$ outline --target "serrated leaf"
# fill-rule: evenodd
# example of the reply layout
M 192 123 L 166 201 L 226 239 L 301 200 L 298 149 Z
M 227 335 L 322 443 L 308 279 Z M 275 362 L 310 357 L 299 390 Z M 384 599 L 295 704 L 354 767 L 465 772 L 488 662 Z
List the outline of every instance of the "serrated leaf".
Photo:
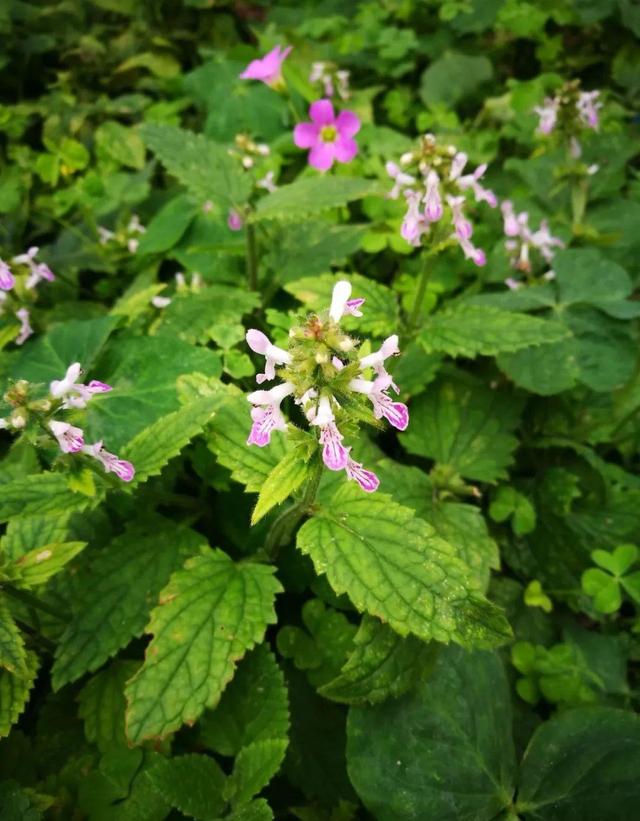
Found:
M 177 293 L 172 299 L 171 303 L 163 310 L 157 330 L 158 335 L 181 339 L 192 344 L 205 344 L 210 341 L 209 330 L 216 324 L 234 325 L 240 323 L 243 316 L 254 310 L 259 305 L 259 296 L 255 293 L 223 285 L 212 285 L 194 293 Z
M 62 379 L 69 365 L 77 361 L 81 363 L 83 369 L 88 370 L 119 321 L 114 317 L 106 316 L 88 320 L 72 320 L 56 325 L 42 337 L 25 346 L 12 363 L 11 374 L 14 378 L 47 383 L 55 379 Z
M 203 537 L 186 528 L 177 527 L 168 521 L 159 517 L 134 526 L 111 542 L 91 563 L 88 578 L 72 604 L 73 615 L 57 646 L 52 673 L 52 683 L 55 690 L 100 666 L 133 638 L 142 635 L 151 607 L 173 571 L 203 544 Z
M 86 547 L 87 543 L 79 541 L 75 542 L 65 542 L 48 544 L 31 551 L 18 559 L 5 569 L 14 584 L 18 587 L 30 588 L 44 583 L 59 571 Z
M 440 464 L 449 466 L 466 478 L 490 482 L 506 476 L 506 468 L 512 461 L 511 453 L 517 445 L 517 439 L 509 432 L 517 425 L 521 403 L 509 394 L 488 388 L 478 382 L 460 379 L 452 380 L 444 379 L 433 385 L 427 394 L 419 396 L 411 405 L 411 423 L 407 432 L 400 436 L 401 443 L 410 453 L 434 459 Z
M 200 821 L 212 821 L 224 810 L 227 802 L 223 795 L 227 777 L 215 760 L 204 755 L 190 754 L 160 760 L 148 771 L 148 778 L 153 786 L 171 806 L 179 810 L 182 814 Z
M 352 327 L 359 332 L 381 337 L 397 332 L 398 323 L 398 308 L 396 296 L 388 287 L 358 274 L 349 273 L 348 279 L 352 286 L 353 297 L 365 298 L 362 318 L 354 319 L 344 318 L 343 323 L 347 329 Z M 304 278 L 285 285 L 285 289 L 305 305 L 308 310 L 318 312 L 329 309 L 333 287 L 338 280 L 346 278 L 344 274 L 325 274 L 321 276 Z
M 242 748 L 235 760 L 233 772 L 227 785 L 225 793 L 234 807 L 246 803 L 263 789 L 278 771 L 284 758 L 288 743 L 286 739 L 265 739 L 253 742 Z
M 283 674 L 273 654 L 266 645 L 262 644 L 247 654 L 240 663 L 233 679 L 224 692 L 215 710 L 206 710 L 199 721 L 198 726 L 201 740 L 210 749 L 224 756 L 236 755 L 243 747 L 252 742 L 268 739 L 287 738 L 289 723 L 288 696 Z
M 27 670 L 26 665 L 27 657 L 23 639 L 4 598 L 0 598 L 0 667 L 11 673 L 25 676 Z
M 195 401 L 157 420 L 137 435 L 122 452 L 121 456 L 132 462 L 136 470 L 134 482 L 136 485 L 145 481 L 151 476 L 159 474 L 167 463 L 173 458 L 196 436 L 201 433 L 214 414 L 216 408 L 220 403 L 219 395 L 212 395 Z
M 282 503 L 302 485 L 308 473 L 308 465 L 296 451 L 290 451 L 270 472 L 263 484 L 251 518 L 251 524 L 254 525 L 259 521 L 275 506 Z
M 31 651 L 26 651 L 25 670 L 25 675 L 17 675 L 6 670 L 0 670 L 0 738 L 6 737 L 9 733 L 13 724 L 17 721 L 25 708 L 38 671 L 39 661 L 37 655 Z
M 354 200 L 380 192 L 380 185 L 377 181 L 350 177 L 324 176 L 305 177 L 283 186 L 259 200 L 252 218 L 253 222 L 268 219 L 282 219 L 299 222 L 303 216 L 319 213 L 327 209 L 343 206 Z
M 236 159 L 230 156 L 226 147 L 216 143 L 201 134 L 197 134 L 171 125 L 156 123 L 145 123 L 141 129 L 141 134 L 147 145 L 158 157 L 170 174 L 176 177 L 201 202 L 211 199 L 218 202 L 222 201 L 228 207 L 245 203 L 251 190 L 251 178 L 242 169 Z
M 412 636 L 401 637 L 387 625 L 372 617 L 365 616 L 354 639 L 355 649 L 337 677 L 321 687 L 318 692 L 324 697 L 343 703 L 356 705 L 375 704 L 390 698 L 397 698 L 412 688 L 433 667 L 438 649 L 434 643 L 428 644 Z
M 207 436 L 207 445 L 221 464 L 229 469 L 234 480 L 245 485 L 247 492 L 259 492 L 270 473 L 286 454 L 288 446 L 286 437 L 275 432 L 268 447 L 261 448 L 247 445 L 247 437 L 251 426 L 250 407 L 244 395 L 230 393 L 224 405 L 219 408 Z
M 74 511 L 78 511 L 88 506 L 91 501 L 86 495 L 74 492 L 70 489 L 67 476 L 60 473 L 42 473 L 5 483 L 2 487 L 2 494 L 0 498 L 0 523 L 14 517 L 38 515 L 51 513 L 64 514 Z
M 224 821 L 273 821 L 274 816 L 273 812 L 265 799 L 260 798 L 241 806 L 236 810 L 225 816 Z M 221 821 L 221 819 L 216 819 L 216 821 Z
M 413 511 L 394 503 L 388 495 L 376 494 L 375 498 L 363 497 L 357 488 L 345 485 L 298 531 L 297 544 L 302 552 L 311 556 L 317 573 L 325 573 L 337 594 L 347 593 L 358 610 L 380 618 L 402 636 L 412 633 L 423 640 L 454 641 L 467 646 L 491 646 L 504 642 L 510 635 L 509 627 L 501 612 L 478 594 L 471 572 L 450 544 L 439 538 L 427 523 L 414 517 Z
M 515 788 L 516 764 L 512 733 L 509 685 L 499 656 L 495 653 L 463 651 L 449 646 L 441 651 L 434 674 L 402 698 L 369 708 L 352 708 L 349 713 L 347 754 L 349 774 L 360 797 L 377 821 L 420 821 L 427 819 L 489 821 L 498 817 L 511 803 Z
M 79 707 L 78 714 L 84 722 L 85 734 L 88 741 L 95 744 L 101 752 L 105 752 L 115 745 L 126 745 L 124 726 L 125 703 L 124 692 L 125 683 L 134 673 L 137 667 L 136 662 L 116 660 L 89 680 L 78 696 Z
M 178 195 L 165 204 L 154 216 L 146 227 L 146 231 L 141 237 L 136 253 L 139 255 L 151 253 L 162 253 L 167 251 L 179 242 L 197 213 L 197 208 L 186 196 Z
M 560 323 L 527 315 L 485 306 L 462 304 L 427 317 L 420 333 L 420 340 L 427 352 L 439 352 L 451 355 L 472 358 L 478 355 L 496 355 L 536 346 L 555 343 L 570 335 L 569 330 Z
M 160 598 L 160 605 L 153 610 L 146 631 L 154 636 L 147 649 L 143 666 L 127 686 L 127 735 L 134 744 L 148 738 L 165 736 L 187 722 L 194 722 L 206 707 L 214 707 L 234 673 L 237 663 L 251 647 L 262 640 L 267 625 L 275 621 L 274 597 L 282 588 L 273 576 L 274 568 L 247 562 L 235 563 L 221 550 L 211 550 L 187 561 L 184 568 L 175 572 Z

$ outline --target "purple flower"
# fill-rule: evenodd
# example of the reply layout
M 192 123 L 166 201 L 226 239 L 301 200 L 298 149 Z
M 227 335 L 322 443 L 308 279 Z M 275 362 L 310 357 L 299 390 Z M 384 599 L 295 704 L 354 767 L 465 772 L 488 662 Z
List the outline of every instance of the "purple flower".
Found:
M 426 191 L 423 200 L 425 205 L 424 214 L 427 220 L 434 222 L 440 220 L 443 214 L 443 210 L 442 201 L 440 193 L 440 180 L 438 174 L 432 170 L 427 174 L 426 181 Z
M 580 118 L 587 127 L 597 130 L 599 125 L 599 119 L 598 110 L 602 107 L 602 103 L 597 100 L 600 94 L 599 90 L 595 90 L 590 92 L 581 92 L 576 103 L 576 107 Z
M 353 391 L 366 395 L 372 403 L 375 418 L 379 419 L 383 417 L 399 430 L 403 431 L 407 428 L 409 421 L 409 414 L 407 406 L 402 403 L 393 401 L 386 392 L 392 385 L 390 376 L 385 377 L 379 377 L 374 381 L 357 378 L 350 381 L 349 386 Z
M 366 492 L 375 492 L 378 488 L 380 483 L 376 474 L 371 471 L 364 469 L 361 463 L 356 463 L 349 455 L 345 469 L 348 479 L 357 481 L 361 488 Z
M 50 383 L 50 393 L 54 399 L 64 399 L 61 407 L 65 409 L 74 408 L 83 409 L 94 394 L 112 391 L 112 386 L 97 380 L 92 380 L 87 386 L 78 382 L 81 372 L 81 364 L 77 362 L 69 366 L 63 380 L 55 380 Z
M 386 370 L 384 363 L 388 357 L 399 355 L 398 339 L 398 335 L 392 335 L 383 342 L 379 350 L 366 356 L 361 358 L 359 363 L 361 369 L 373 368 L 377 376 L 391 379 Z M 392 381 L 390 384 L 394 389 L 396 393 L 400 392 Z
M 260 384 L 275 378 L 275 365 L 290 364 L 292 360 L 290 355 L 287 351 L 272 344 L 266 335 L 258 330 L 254 329 L 249 329 L 246 334 L 246 341 L 250 348 L 255 352 L 264 355 L 266 359 L 265 372 L 256 376 L 256 382 Z
M 15 278 L 12 273 L 8 264 L 0 259 L 0 289 L 3 291 L 9 291 L 15 286 Z
M 235 231 L 239 231 L 243 228 L 244 222 L 241 216 L 238 211 L 234 209 L 230 209 L 228 213 L 227 224 L 230 230 Z
M 415 247 L 420 246 L 422 235 L 428 232 L 429 226 L 427 219 L 420 211 L 421 197 L 419 193 L 410 189 L 405 189 L 404 194 L 408 206 L 401 227 L 401 236 L 410 244 Z
M 135 469 L 131 462 L 119 459 L 117 456 L 104 450 L 102 440 L 90 445 L 85 445 L 82 449 L 84 453 L 100 461 L 107 473 L 112 472 L 116 474 L 122 481 L 131 482 L 135 475 Z
M 347 314 L 357 317 L 361 317 L 362 313 L 359 309 L 365 303 L 365 298 L 350 299 L 352 288 L 349 282 L 343 280 L 336 283 L 333 289 L 332 295 L 332 299 L 329 310 L 329 316 L 335 322 L 339 322 L 342 317 Z
M 15 314 L 21 324 L 18 336 L 14 339 L 17 345 L 22 345 L 33 333 L 33 329 L 30 324 L 30 314 L 27 308 L 23 307 L 16 311 Z
M 557 121 L 558 111 L 560 104 L 559 98 L 552 98 L 546 97 L 543 105 L 535 107 L 534 111 L 539 117 L 538 132 L 547 135 L 551 133 L 554 129 Z
M 50 282 L 55 280 L 55 276 L 48 266 L 44 263 L 36 263 L 35 257 L 40 249 L 36 246 L 31 246 L 26 253 L 17 256 L 13 258 L 13 263 L 27 265 L 30 269 L 30 274 L 26 281 L 25 286 L 30 289 L 34 289 L 41 281 L 45 280 Z
M 348 450 L 342 444 L 343 436 L 339 431 L 334 421 L 321 426 L 319 439 L 320 443 L 323 447 L 322 454 L 323 461 L 326 467 L 333 471 L 338 471 L 346 468 L 348 460 Z
M 390 161 L 387 162 L 385 167 L 388 174 L 394 181 L 394 185 L 390 192 L 387 194 L 387 198 L 392 199 L 397 199 L 405 187 L 416 184 L 416 178 L 403 172 L 400 167 L 395 163 Z
M 357 153 L 358 147 L 353 137 L 360 130 L 361 122 L 355 113 L 345 110 L 335 116 L 333 106 L 330 100 L 322 99 L 311 104 L 309 111 L 311 121 L 296 125 L 294 132 L 294 141 L 297 147 L 310 150 L 308 157 L 309 165 L 321 171 L 325 171 L 332 167 L 335 160 L 342 163 L 350 162 Z
M 288 382 L 284 382 L 267 391 L 263 390 L 252 392 L 247 398 L 255 407 L 250 411 L 253 423 L 247 443 L 263 447 L 269 444 L 272 430 L 286 430 L 287 424 L 280 410 L 280 405 L 284 398 L 294 393 L 294 386 Z
M 61 450 L 64 453 L 73 453 L 81 451 L 84 446 L 83 430 L 67 423 L 53 420 L 49 422 L 49 428 L 57 440 Z
M 278 85 L 282 79 L 282 64 L 291 51 L 293 47 L 287 47 L 283 49 L 279 44 L 262 58 L 251 61 L 244 71 L 239 75 L 240 79 L 247 79 L 258 80 L 272 87 Z

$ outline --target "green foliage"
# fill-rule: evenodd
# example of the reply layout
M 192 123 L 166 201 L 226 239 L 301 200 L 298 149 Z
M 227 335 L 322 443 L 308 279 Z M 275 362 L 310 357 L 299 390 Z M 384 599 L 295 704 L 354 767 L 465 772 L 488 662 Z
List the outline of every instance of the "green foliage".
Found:
M 599 613 L 608 614 L 617 611 L 621 606 L 623 590 L 635 603 L 640 605 L 640 571 L 627 572 L 637 561 L 639 553 L 636 545 L 627 544 L 616 547 L 612 553 L 602 550 L 592 551 L 591 558 L 599 567 L 587 569 L 582 576 L 582 588 L 585 593 L 593 598 L 594 607 Z
M 308 466 L 298 453 L 291 451 L 275 466 L 264 481 L 254 510 L 251 519 L 251 523 L 255 524 L 275 506 L 280 504 L 299 488 L 306 479 L 308 472 Z
M 298 220 L 303 215 L 319 213 L 328 209 L 343 206 L 351 201 L 365 197 L 377 191 L 378 186 L 369 180 L 343 177 L 310 177 L 282 187 L 260 200 L 253 217 L 257 221 L 272 219 Z

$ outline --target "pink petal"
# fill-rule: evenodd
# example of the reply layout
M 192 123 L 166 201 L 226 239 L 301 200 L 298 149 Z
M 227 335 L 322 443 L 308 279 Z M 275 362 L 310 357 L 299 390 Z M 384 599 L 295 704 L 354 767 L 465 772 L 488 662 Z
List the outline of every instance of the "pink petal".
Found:
M 335 152 L 334 143 L 327 143 L 319 142 L 311 148 L 308 157 L 308 161 L 311 166 L 321 171 L 327 171 L 333 164 Z
M 346 110 L 339 113 L 335 122 L 336 127 L 340 135 L 346 137 L 352 137 L 361 129 L 361 123 L 359 117 L 351 111 Z
M 334 124 L 335 119 L 333 106 L 330 100 L 326 99 L 321 99 L 311 104 L 309 111 L 309 116 L 314 123 L 321 126 Z
M 135 469 L 131 462 L 124 460 L 117 460 L 113 468 L 113 472 L 123 481 L 128 482 L 134 478 L 135 474 Z
M 300 148 L 310 148 L 315 145 L 319 137 L 319 125 L 304 122 L 295 126 L 293 136 L 295 145 Z
M 324 446 L 322 453 L 323 462 L 328 469 L 335 471 L 343 470 L 346 467 L 348 459 L 348 450 L 341 444 L 339 440 L 331 438 Z
M 246 333 L 246 341 L 252 351 L 265 355 L 267 348 L 271 345 L 270 341 L 266 335 L 257 329 L 249 329 Z
M 350 137 L 339 136 L 337 140 L 333 144 L 335 148 L 335 157 L 339 162 L 344 163 L 350 162 L 354 158 L 358 151 L 357 143 Z
M 407 406 L 402 403 L 394 402 L 386 406 L 383 410 L 383 414 L 393 427 L 403 432 L 408 427 L 409 421 L 409 414 Z
M 262 79 L 269 73 L 265 71 L 262 59 L 257 59 L 250 62 L 246 68 L 239 76 L 240 79 Z

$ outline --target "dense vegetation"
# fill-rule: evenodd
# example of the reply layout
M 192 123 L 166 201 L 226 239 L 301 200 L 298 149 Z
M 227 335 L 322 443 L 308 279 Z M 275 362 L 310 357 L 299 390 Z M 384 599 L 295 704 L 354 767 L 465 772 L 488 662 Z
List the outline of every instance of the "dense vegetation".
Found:
M 637 716 L 640 646 L 640 390 L 639 325 L 640 182 L 637 174 L 640 10 L 635 0 L 279 0 L 7 0 L 0 8 L 0 367 L 3 385 L 0 429 L 0 819 L 160 820 L 166 818 L 318 821 L 629 820 L 640 801 L 640 721 Z

